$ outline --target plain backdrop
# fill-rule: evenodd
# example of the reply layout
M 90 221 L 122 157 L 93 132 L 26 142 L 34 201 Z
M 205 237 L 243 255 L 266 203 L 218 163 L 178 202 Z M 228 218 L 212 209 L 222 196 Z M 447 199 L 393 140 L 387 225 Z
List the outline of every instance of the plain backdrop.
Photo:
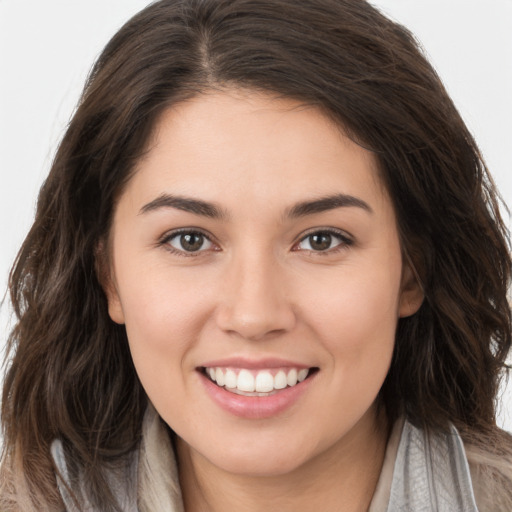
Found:
M 38 190 L 48 170 L 57 145 L 73 112 L 84 81 L 94 60 L 112 35 L 130 17 L 150 2 L 142 0 L 0 0 L 0 297 L 5 291 L 9 268 L 32 220 Z M 413 31 L 422 44 L 479 144 L 506 203 L 512 204 L 512 0 L 373 0 L 374 5 Z M 512 432 L 512 384 L 503 388 L 504 404 L 499 415 L 499 423 Z M 6 340 L 9 328 L 9 310 L 5 303 L 0 312 L 0 351 Z M 510 226 L 509 216 L 504 209 L 504 213 Z

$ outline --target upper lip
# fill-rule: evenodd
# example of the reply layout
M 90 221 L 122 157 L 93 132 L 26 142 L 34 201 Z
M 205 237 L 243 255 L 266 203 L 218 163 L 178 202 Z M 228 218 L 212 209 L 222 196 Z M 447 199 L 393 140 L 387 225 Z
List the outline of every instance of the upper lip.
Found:
M 303 369 L 312 368 L 312 366 L 294 361 L 278 358 L 269 357 L 257 359 L 253 359 L 242 357 L 231 357 L 209 361 L 200 365 L 200 368 L 221 367 L 227 367 L 247 369 L 260 369 L 283 368 L 292 368 Z

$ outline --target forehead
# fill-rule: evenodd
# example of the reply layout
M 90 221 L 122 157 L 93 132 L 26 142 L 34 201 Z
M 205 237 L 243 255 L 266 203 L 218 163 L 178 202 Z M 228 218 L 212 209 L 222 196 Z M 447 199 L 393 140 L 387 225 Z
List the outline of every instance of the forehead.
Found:
M 148 200 L 165 191 L 189 196 L 199 194 L 203 199 L 224 203 L 240 196 L 253 203 L 282 198 L 283 203 L 300 201 L 306 193 L 312 196 L 323 196 L 356 191 L 374 196 L 373 201 L 386 196 L 380 179 L 375 155 L 357 144 L 343 133 L 342 129 L 318 109 L 293 100 L 245 90 L 231 90 L 200 95 L 175 105 L 163 112 L 156 125 L 145 155 L 138 164 L 127 188 Z

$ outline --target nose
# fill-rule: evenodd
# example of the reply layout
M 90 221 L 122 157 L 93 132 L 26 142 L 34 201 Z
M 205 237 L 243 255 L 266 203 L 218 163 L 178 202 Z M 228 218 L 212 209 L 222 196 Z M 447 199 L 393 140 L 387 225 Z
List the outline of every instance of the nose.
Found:
M 286 294 L 284 283 L 283 271 L 272 258 L 264 259 L 259 257 L 241 258 L 231 262 L 223 286 L 217 312 L 216 319 L 218 327 L 225 332 L 234 333 L 248 340 L 261 340 L 284 333 L 293 329 L 296 322 L 296 316 L 290 299 Z

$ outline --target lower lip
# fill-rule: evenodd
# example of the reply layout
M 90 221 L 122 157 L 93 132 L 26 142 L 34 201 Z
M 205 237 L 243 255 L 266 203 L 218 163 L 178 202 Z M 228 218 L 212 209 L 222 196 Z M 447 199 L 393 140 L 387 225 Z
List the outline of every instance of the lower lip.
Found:
M 217 385 L 207 378 L 204 374 L 200 373 L 201 379 L 208 394 L 216 404 L 226 411 L 236 416 L 249 419 L 263 419 L 275 416 L 283 412 L 297 402 L 302 395 L 308 388 L 316 375 L 316 372 L 297 385 L 280 390 L 273 394 L 268 396 L 249 396 L 239 395 L 228 391 L 224 388 Z

